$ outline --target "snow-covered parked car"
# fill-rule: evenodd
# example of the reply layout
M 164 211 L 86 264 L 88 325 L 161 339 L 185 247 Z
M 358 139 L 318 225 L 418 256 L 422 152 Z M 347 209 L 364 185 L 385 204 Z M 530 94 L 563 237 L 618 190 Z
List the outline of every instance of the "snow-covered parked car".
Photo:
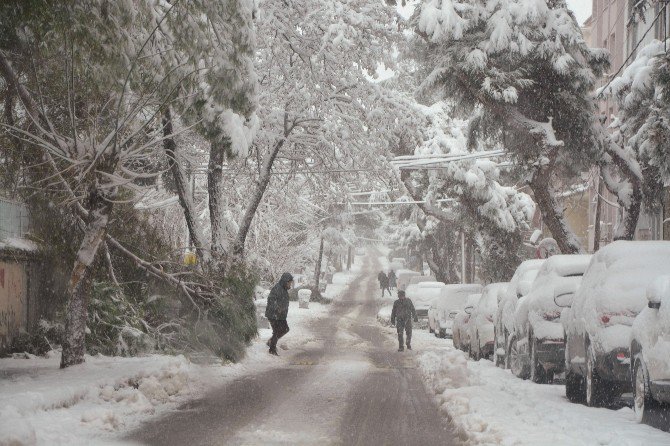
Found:
M 505 282 L 488 284 L 482 291 L 482 296 L 474 308 L 471 314 L 471 318 L 469 323 L 470 355 L 473 359 L 478 360 L 482 358 L 490 359 L 493 355 L 494 345 L 494 329 L 493 320 L 498 304 L 499 297 L 506 289 L 509 283 Z
M 514 325 L 514 314 L 518 300 L 529 292 L 538 271 L 545 260 L 543 259 L 533 259 L 522 262 L 517 268 L 508 286 L 502 293 L 499 299 L 498 304 L 494 318 L 494 352 L 495 364 L 500 367 L 509 368 L 509 359 L 508 355 L 510 346 L 509 341 Z
M 512 341 L 515 347 L 511 351 L 510 363 L 512 371 L 517 377 L 528 378 L 537 383 L 545 383 L 553 380 L 553 375 L 564 371 L 565 355 L 565 343 L 563 326 L 560 319 L 563 308 L 555 302 L 555 291 L 568 288 L 576 290 L 591 259 L 592 255 L 555 255 L 545 261 L 539 271 L 528 294 L 519 299 L 515 313 Z
M 469 295 L 481 292 L 482 287 L 478 284 L 447 284 L 441 288 L 440 295 L 432 304 L 428 312 L 428 327 L 430 332 L 441 338 L 451 338 L 453 322 L 458 311 L 464 308 Z
M 663 418 L 667 420 L 670 415 L 668 408 L 670 404 L 670 276 L 661 276 L 652 283 L 647 290 L 648 305 L 639 314 L 633 322 L 631 348 L 631 379 L 633 387 L 634 403 L 634 409 L 639 422 L 646 422 L 654 411 L 666 411 Z
M 410 279 L 414 277 L 421 276 L 419 272 L 407 269 L 400 269 L 396 271 L 397 282 L 397 286 L 399 290 L 405 290 L 409 284 Z
M 478 293 L 476 294 L 472 294 L 468 296 L 464 308 L 457 313 L 454 319 L 452 330 L 453 345 L 457 348 L 466 352 L 469 350 L 469 336 L 468 327 L 471 317 L 472 311 L 479 301 L 482 295 Z
M 436 278 L 434 276 L 428 275 L 418 275 L 420 276 L 415 276 L 410 278 L 408 282 L 408 286 L 411 285 L 427 282 L 436 282 Z
M 660 276 L 670 274 L 670 242 L 632 241 L 617 241 L 599 250 L 593 257 L 572 302 L 572 306 L 564 313 L 563 322 L 566 333 L 566 396 L 572 401 L 585 401 L 590 407 L 603 405 L 631 390 L 630 371 L 630 348 L 633 323 L 636 317 L 648 303 L 646 295 L 647 287 Z
M 442 282 L 430 281 L 432 282 L 421 282 L 409 285 L 406 291 L 406 297 L 412 300 L 417 314 L 417 316 L 422 324 L 427 324 L 428 311 L 433 302 L 439 297 L 441 289 L 446 285 Z

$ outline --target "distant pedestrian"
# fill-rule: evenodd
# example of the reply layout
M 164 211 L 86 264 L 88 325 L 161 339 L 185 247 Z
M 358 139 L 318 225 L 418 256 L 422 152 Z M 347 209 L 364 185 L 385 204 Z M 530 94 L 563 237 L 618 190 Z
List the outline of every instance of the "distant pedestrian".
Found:
M 398 298 L 394 303 L 391 315 L 391 324 L 396 326 L 399 345 L 398 352 L 404 351 L 403 332 L 406 332 L 406 345 L 408 350 L 411 350 L 412 324 L 412 319 L 416 322 L 418 322 L 418 318 L 413 304 L 411 300 L 405 297 L 405 291 L 399 290 L 398 293 Z
M 293 276 L 289 273 L 284 273 L 277 284 L 271 290 L 268 299 L 265 315 L 269 321 L 273 331 L 272 337 L 267 342 L 269 349 L 269 353 L 278 356 L 276 347 L 279 339 L 289 332 L 289 328 L 287 322 L 287 316 L 289 305 L 289 298 L 288 291 L 293 285 Z
M 395 289 L 397 286 L 397 278 L 395 272 L 392 270 L 388 273 L 389 287 L 391 289 Z
M 380 297 L 384 297 L 384 291 L 388 291 L 390 297 L 392 296 L 391 292 L 389 288 L 389 280 L 387 275 L 382 271 L 381 270 L 377 277 L 379 282 L 381 291 L 382 291 L 382 296 Z

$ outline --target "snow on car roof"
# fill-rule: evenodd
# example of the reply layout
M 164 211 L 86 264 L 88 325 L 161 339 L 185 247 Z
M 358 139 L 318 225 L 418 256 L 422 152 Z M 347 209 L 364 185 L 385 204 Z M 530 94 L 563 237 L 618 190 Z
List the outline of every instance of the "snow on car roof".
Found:
M 479 302 L 478 301 L 478 306 L 488 309 L 492 311 L 497 307 L 498 301 L 498 296 L 505 292 L 506 289 L 509 284 L 508 282 L 491 283 L 485 287 L 482 292 L 482 296 Z
M 531 259 L 523 262 L 518 266 L 508 286 L 506 293 L 511 293 L 516 297 L 520 290 L 522 295 L 526 294 L 528 292 L 537 272 L 545 261 L 545 259 Z
M 576 301 L 591 301 L 597 310 L 610 311 L 627 311 L 638 313 L 646 304 L 646 292 L 648 285 L 661 275 L 670 274 L 670 242 L 664 241 L 617 241 L 604 247 L 595 254 L 585 274 L 581 285 L 576 296 Z
M 478 284 L 449 284 L 442 287 L 440 291 L 440 296 L 436 306 L 446 309 L 459 309 L 465 307 L 468 296 L 469 296 L 482 290 L 482 286 Z
M 442 282 L 434 281 L 428 281 L 426 282 L 421 282 L 417 284 L 419 288 L 441 288 L 445 286 L 446 284 Z
M 477 293 L 475 294 L 470 294 L 467 299 L 466 306 L 473 306 L 478 303 L 482 296 L 482 294 L 481 293 Z
M 547 259 L 542 265 L 538 273 L 538 276 L 542 276 L 546 274 L 552 273 L 563 277 L 575 275 L 582 275 L 586 270 L 593 256 L 586 254 L 569 254 L 567 255 L 555 255 Z

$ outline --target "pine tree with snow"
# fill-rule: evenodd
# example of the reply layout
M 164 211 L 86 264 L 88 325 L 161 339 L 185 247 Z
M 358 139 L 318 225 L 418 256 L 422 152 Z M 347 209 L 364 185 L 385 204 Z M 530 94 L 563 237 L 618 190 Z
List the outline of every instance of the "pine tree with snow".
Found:
M 614 79 L 601 89 L 600 93 L 616 100 L 619 107 L 615 120 L 610 126 L 613 132 L 603 138 L 616 156 L 613 162 L 605 168 L 603 177 L 608 188 L 615 194 L 624 213 L 624 220 L 618 236 L 630 236 L 635 233 L 641 203 L 644 201 L 650 210 L 661 206 L 663 186 L 670 181 L 670 106 L 668 100 L 668 92 L 670 88 L 670 56 L 666 49 L 669 42 L 654 41 L 639 49 L 634 60 L 622 71 L 621 75 Z
M 567 225 L 555 192 L 558 175 L 565 178 L 587 169 L 600 158 L 600 148 L 594 126 L 594 104 L 590 95 L 596 81 L 607 65 L 608 59 L 605 51 L 588 48 L 576 21 L 563 0 L 425 0 L 416 10 L 411 22 L 421 39 L 414 48 L 426 70 L 420 91 L 425 95 L 436 94 L 458 104 L 458 113 L 471 117 L 469 135 L 470 145 L 497 143 L 504 147 L 530 187 L 546 225 L 564 253 L 579 252 L 579 244 Z

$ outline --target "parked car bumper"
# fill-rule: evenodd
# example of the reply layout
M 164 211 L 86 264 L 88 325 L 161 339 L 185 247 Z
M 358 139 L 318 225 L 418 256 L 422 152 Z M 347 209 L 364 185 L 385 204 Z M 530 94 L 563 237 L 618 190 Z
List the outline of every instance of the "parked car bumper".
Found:
M 631 389 L 630 372 L 630 353 L 628 349 L 621 348 L 597 356 L 596 363 L 596 369 L 600 377 L 609 381 L 614 381 L 622 385 L 626 389 Z
M 665 403 L 670 403 L 670 380 L 661 380 L 652 382 L 650 386 L 653 397 L 658 401 Z
M 538 342 L 537 349 L 537 356 L 538 360 L 546 370 L 550 370 L 559 373 L 563 371 L 565 367 L 565 342 L 562 340 L 544 340 Z
M 453 333 L 451 328 L 447 328 L 441 327 L 439 329 L 439 336 L 445 338 L 452 339 L 453 337 Z
M 488 357 L 493 355 L 494 351 L 494 343 L 495 342 L 491 341 L 486 343 L 480 347 L 482 357 Z

